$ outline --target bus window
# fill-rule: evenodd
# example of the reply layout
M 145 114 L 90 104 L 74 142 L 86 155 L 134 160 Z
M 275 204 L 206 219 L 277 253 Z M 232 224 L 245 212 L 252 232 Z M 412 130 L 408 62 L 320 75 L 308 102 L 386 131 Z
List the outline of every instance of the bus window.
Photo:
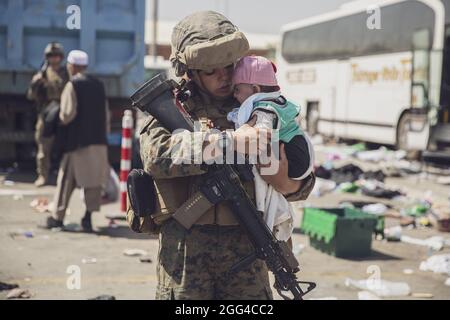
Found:
M 413 49 L 412 42 L 413 33 L 417 30 L 427 29 L 432 36 L 434 32 L 434 13 L 431 8 L 419 1 L 407 1 L 396 4 L 392 4 L 381 8 L 381 29 L 369 30 L 366 24 L 368 16 L 366 12 L 351 15 L 289 31 L 284 34 L 282 44 L 282 56 L 288 63 L 296 63 L 325 60 L 342 59 L 351 57 L 410 51 Z M 428 44 L 431 46 L 432 40 Z

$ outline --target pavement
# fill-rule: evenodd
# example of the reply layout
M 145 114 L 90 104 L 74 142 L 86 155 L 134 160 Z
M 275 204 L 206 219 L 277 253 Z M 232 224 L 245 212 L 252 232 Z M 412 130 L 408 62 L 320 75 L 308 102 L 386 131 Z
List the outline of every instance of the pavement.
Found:
M 118 221 L 112 226 L 105 215 L 119 212 L 119 203 L 105 204 L 93 217 L 94 233 L 88 234 L 77 231 L 84 211 L 79 191 L 74 192 L 65 222 L 69 231 L 51 231 L 38 228 L 45 223 L 47 213 L 39 213 L 30 207 L 30 202 L 39 197 L 51 200 L 55 190 L 54 185 L 36 189 L 32 183 L 34 175 L 30 173 L 0 174 L 0 266 L 0 282 L 18 285 L 31 293 L 31 299 L 70 299 L 81 300 L 94 298 L 101 295 L 111 295 L 120 300 L 127 299 L 143 300 L 154 299 L 156 287 L 156 263 L 158 248 L 158 238 L 154 236 L 135 234 L 128 227 L 125 221 Z M 343 200 L 380 202 L 380 200 L 356 194 L 344 194 L 334 192 L 318 196 L 312 196 L 304 203 L 295 203 L 296 216 L 295 221 L 296 230 L 293 236 L 294 250 L 301 267 L 298 277 L 302 280 L 317 282 L 317 287 L 305 299 L 358 299 L 359 289 L 345 286 L 346 278 L 358 280 L 378 277 L 383 280 L 407 283 L 411 290 L 410 296 L 388 297 L 384 299 L 419 299 L 416 294 L 426 294 L 427 299 L 450 299 L 450 286 L 444 284 L 449 275 L 418 270 L 420 263 L 433 255 L 450 253 L 448 246 L 437 252 L 423 246 L 406 243 L 372 239 L 372 253 L 369 257 L 350 259 L 337 258 L 321 252 L 310 246 L 308 236 L 300 233 L 299 229 L 302 217 L 302 206 L 309 205 L 324 207 L 336 206 Z M 387 178 L 386 185 L 403 189 L 410 197 L 423 198 L 425 194 L 432 195 L 433 201 L 448 205 L 450 188 L 435 181 L 438 175 L 421 173 L 400 178 Z M 450 234 L 438 231 L 432 227 L 421 227 L 416 229 L 403 228 L 403 234 L 422 240 L 436 235 L 450 240 Z M 123 252 L 130 249 L 145 250 L 147 262 L 141 262 L 139 256 L 126 256 Z M 353 161 L 365 169 L 375 169 L 379 164 Z M 386 218 L 386 227 L 400 224 L 398 219 Z M 392 200 L 381 201 L 398 207 L 402 205 Z M 8 291 L 0 291 L 0 299 L 6 299 Z M 320 163 L 324 158 L 325 154 L 318 154 L 317 158 Z M 405 274 L 404 269 L 412 269 Z M 275 292 L 275 298 L 281 299 Z

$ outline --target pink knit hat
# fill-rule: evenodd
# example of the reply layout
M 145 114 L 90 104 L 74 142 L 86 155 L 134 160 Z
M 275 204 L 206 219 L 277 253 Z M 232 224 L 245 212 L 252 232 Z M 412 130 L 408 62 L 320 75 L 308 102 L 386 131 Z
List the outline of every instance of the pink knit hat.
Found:
M 276 66 L 269 60 L 263 57 L 259 56 L 246 56 L 239 60 L 235 68 L 233 76 L 233 84 L 242 84 L 240 83 L 268 86 L 279 86 L 275 75 L 277 71 Z

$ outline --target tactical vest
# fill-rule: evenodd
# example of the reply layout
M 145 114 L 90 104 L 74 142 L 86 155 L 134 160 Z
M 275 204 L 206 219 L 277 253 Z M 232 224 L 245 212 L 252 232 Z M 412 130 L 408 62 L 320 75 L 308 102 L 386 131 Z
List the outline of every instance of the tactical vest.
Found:
M 173 213 L 198 191 L 203 178 L 200 174 L 199 176 L 190 176 L 168 179 L 155 179 L 155 184 L 158 197 L 158 202 L 156 207 L 156 211 L 152 216 L 155 223 L 160 225 L 171 217 Z M 229 99 L 225 101 L 212 100 L 205 94 L 198 93 L 185 104 L 185 108 L 194 120 L 199 121 L 204 125 L 209 120 L 213 122 L 216 128 L 222 131 L 229 129 L 233 129 L 233 124 L 227 120 L 227 113 L 238 105 L 237 101 L 233 99 Z M 239 225 L 231 210 L 226 203 L 220 203 L 207 211 L 195 224 L 200 225 Z M 253 202 L 255 198 L 254 181 L 244 183 L 244 187 Z M 143 133 L 146 130 L 144 126 Z
M 46 71 L 46 76 L 48 81 L 46 86 L 47 96 L 48 102 L 55 101 L 59 102 L 61 97 L 62 92 L 68 80 L 68 75 L 67 71 L 65 67 L 61 67 L 56 73 L 53 69 L 49 68 Z
M 107 145 L 106 130 L 105 90 L 102 83 L 91 75 L 80 75 L 71 80 L 76 94 L 77 102 L 77 111 L 75 119 L 67 125 L 66 130 L 67 138 L 65 148 L 66 153 L 72 151 L 91 145 Z

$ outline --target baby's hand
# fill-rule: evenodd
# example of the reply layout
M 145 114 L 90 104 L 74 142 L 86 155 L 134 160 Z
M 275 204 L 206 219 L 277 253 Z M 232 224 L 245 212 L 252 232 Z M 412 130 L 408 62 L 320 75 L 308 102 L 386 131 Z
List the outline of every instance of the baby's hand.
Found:
M 238 129 L 233 133 L 234 149 L 239 153 L 255 156 L 263 154 L 267 154 L 271 143 L 271 130 L 256 128 L 253 127 L 256 121 L 252 119 L 249 123 L 245 124 Z

